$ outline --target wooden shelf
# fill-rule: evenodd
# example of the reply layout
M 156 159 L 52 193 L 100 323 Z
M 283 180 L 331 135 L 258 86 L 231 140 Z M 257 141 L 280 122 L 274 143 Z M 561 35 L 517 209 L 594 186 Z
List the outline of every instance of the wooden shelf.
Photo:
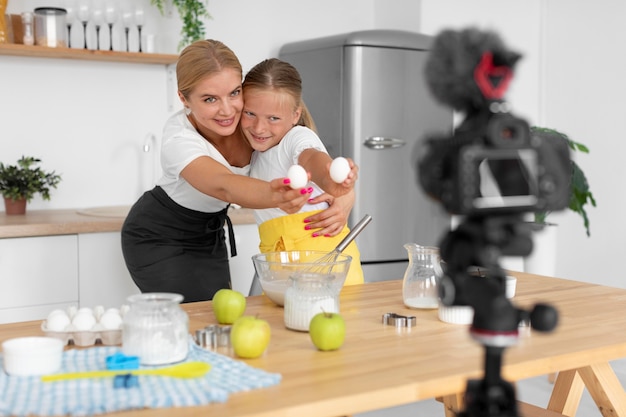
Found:
M 94 50 L 66 48 L 54 48 L 38 46 L 32 46 L 17 44 L 0 44 L 0 55 L 31 57 L 100 61 L 146 64 L 154 64 L 167 65 L 176 63 L 178 56 L 169 54 L 141 53 L 135 52 L 98 51 Z

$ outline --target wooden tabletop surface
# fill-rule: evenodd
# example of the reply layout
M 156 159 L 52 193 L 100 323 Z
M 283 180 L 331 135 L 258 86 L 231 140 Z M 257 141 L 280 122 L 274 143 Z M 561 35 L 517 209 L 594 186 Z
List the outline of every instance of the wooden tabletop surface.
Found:
M 316 351 L 307 334 L 288 330 L 283 325 L 283 309 L 274 305 L 265 296 L 249 297 L 246 314 L 256 315 L 269 321 L 272 331 L 272 338 L 267 352 L 261 358 L 245 361 L 252 366 L 283 374 L 281 383 L 272 387 L 231 395 L 226 403 L 177 409 L 176 416 L 250 416 L 261 417 L 294 416 L 302 417 L 341 416 L 464 392 L 467 379 L 481 377 L 483 348 L 470 339 L 467 326 L 444 323 L 438 320 L 436 310 L 410 310 L 403 307 L 400 280 L 345 287 L 340 295 L 341 312 L 347 323 L 346 342 L 340 350 L 331 352 Z M 538 302 L 551 302 L 560 312 L 560 322 L 556 330 L 548 335 L 533 331 L 519 339 L 519 344 L 505 350 L 503 372 L 504 379 L 513 381 L 559 371 L 571 370 L 626 357 L 626 290 L 560 279 L 514 273 L 518 277 L 517 294 L 513 301 L 521 307 L 530 307 Z M 190 332 L 215 322 L 210 301 L 183 305 L 190 317 Z M 21 336 L 41 334 L 39 321 L 0 325 L 0 340 Z M 382 325 L 382 315 L 388 312 L 417 316 L 417 326 L 411 330 Z M 172 409 L 118 412 L 116 416 L 170 416 Z M 618 386 L 616 395 L 621 399 L 624 391 Z

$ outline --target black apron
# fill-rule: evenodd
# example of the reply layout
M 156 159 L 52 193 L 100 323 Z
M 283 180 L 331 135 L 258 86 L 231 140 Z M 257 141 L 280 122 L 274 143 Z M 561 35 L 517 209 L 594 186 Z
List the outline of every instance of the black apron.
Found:
M 225 242 L 224 223 L 228 225 L 229 237 L 232 256 L 236 255 L 235 241 L 231 222 L 227 214 L 227 208 L 217 213 L 204 213 L 183 207 L 173 201 L 160 187 L 156 187 L 144 193 L 131 209 L 122 227 L 122 251 L 128 269 L 134 282 L 142 292 L 169 292 L 182 294 L 185 302 L 210 300 L 219 289 L 231 287 L 228 254 Z

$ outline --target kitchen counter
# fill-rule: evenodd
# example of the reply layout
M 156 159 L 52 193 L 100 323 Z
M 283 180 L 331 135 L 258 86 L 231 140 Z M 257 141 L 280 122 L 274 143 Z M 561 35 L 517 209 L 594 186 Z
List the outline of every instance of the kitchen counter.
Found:
M 120 231 L 130 206 L 112 206 L 82 209 L 36 210 L 27 210 L 26 215 L 12 215 L 0 214 L 0 238 L 8 238 L 63 235 L 85 233 L 113 232 Z M 229 209 L 229 215 L 234 225 L 243 224 L 254 224 L 253 210 L 249 209 Z

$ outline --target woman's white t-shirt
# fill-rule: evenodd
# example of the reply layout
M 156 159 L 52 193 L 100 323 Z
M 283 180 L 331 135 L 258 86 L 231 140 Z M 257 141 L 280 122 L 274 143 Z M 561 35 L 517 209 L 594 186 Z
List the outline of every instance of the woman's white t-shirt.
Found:
M 198 191 L 180 176 L 181 171 L 191 162 L 201 156 L 209 156 L 226 167 L 235 174 L 248 176 L 250 171 L 250 165 L 243 167 L 232 167 L 218 150 L 198 133 L 188 119 L 185 110 L 181 110 L 170 117 L 164 127 L 161 151 L 161 164 L 163 171 L 163 176 L 157 181 L 157 185 L 161 187 L 173 201 L 182 206 L 194 210 L 209 213 L 220 211 L 227 207 L 228 203 Z
M 306 149 L 312 148 L 327 153 L 326 148 L 317 134 L 309 128 L 302 126 L 296 126 L 289 130 L 289 131 L 277 145 L 263 152 L 254 151 L 252 155 L 250 169 L 250 176 L 267 181 L 277 178 L 286 177 L 290 166 L 298 163 L 299 155 Z M 286 212 L 278 208 L 270 208 L 268 209 L 258 209 L 254 210 L 255 220 L 259 224 L 274 218 L 286 215 Z M 306 204 L 300 209 L 299 213 L 328 208 L 328 203 L 322 203 L 318 204 Z M 323 190 L 313 182 L 309 182 L 308 186 L 312 186 L 314 190 L 310 198 L 323 194 Z

